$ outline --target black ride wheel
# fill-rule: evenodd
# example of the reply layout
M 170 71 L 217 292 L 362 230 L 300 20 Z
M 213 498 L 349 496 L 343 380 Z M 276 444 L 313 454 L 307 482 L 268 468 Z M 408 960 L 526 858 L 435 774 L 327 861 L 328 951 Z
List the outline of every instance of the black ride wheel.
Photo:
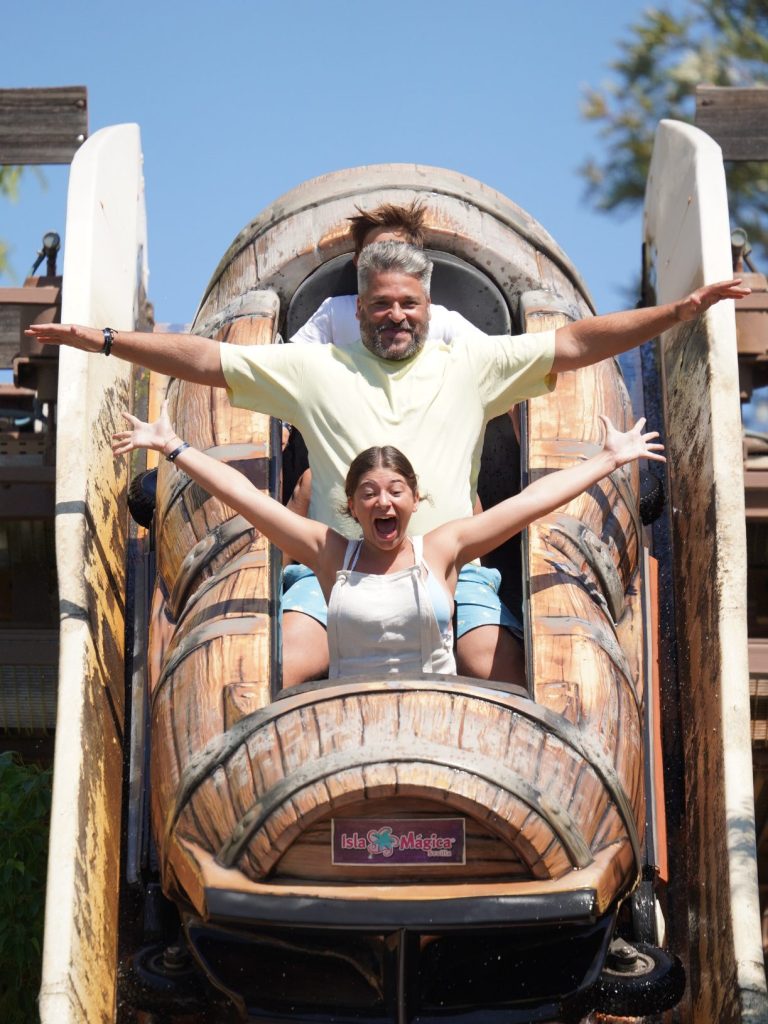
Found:
M 656 521 L 663 511 L 666 499 L 664 483 L 662 478 L 649 470 L 640 470 L 640 517 L 643 525 L 650 525 Z
M 592 991 L 594 1008 L 602 1012 L 624 1016 L 640 1016 L 661 1012 L 675 1006 L 682 996 L 685 985 L 685 975 L 680 959 L 653 945 L 638 942 L 631 945 L 624 943 L 613 946 L 597 984 Z
M 120 1000 L 136 1010 L 152 1013 L 199 1013 L 209 1006 L 209 987 L 186 948 L 180 945 L 158 944 L 142 948 L 121 965 L 119 979 Z
M 157 470 L 153 469 L 136 474 L 131 481 L 127 494 L 128 506 L 131 516 L 138 525 L 147 528 L 151 526 L 154 515 L 156 500 L 156 492 Z

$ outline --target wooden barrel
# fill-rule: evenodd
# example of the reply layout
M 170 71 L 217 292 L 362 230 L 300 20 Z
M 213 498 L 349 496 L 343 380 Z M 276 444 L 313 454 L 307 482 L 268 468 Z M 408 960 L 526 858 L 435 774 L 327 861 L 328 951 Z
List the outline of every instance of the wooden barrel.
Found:
M 612 765 L 577 729 L 528 700 L 464 679 L 447 681 L 427 674 L 416 679 L 337 682 L 305 687 L 238 721 L 217 743 L 209 740 L 203 750 L 183 743 L 186 733 L 174 737 L 181 770 L 175 800 L 166 816 L 162 847 L 169 850 L 175 833 L 213 853 L 217 862 L 255 880 L 272 878 L 362 880 L 374 877 L 442 885 L 447 878 L 513 880 L 554 879 L 594 863 L 593 852 L 616 842 L 617 847 L 638 845 L 632 814 Z M 334 819 L 398 820 L 404 815 L 425 822 L 455 818 L 464 823 L 465 856 L 460 864 L 435 861 L 403 867 L 396 859 L 333 865 L 329 856 L 329 830 Z M 212 724 L 223 732 L 225 724 L 220 718 Z
M 356 679 L 305 685 L 274 699 L 276 575 L 268 544 L 170 467 L 164 467 L 159 486 L 158 554 L 159 592 L 154 608 L 155 666 L 152 682 L 152 816 L 166 891 L 207 919 L 216 916 L 214 893 L 325 893 L 341 885 L 348 897 L 376 881 L 377 898 L 416 898 L 428 890 L 445 897 L 502 891 L 507 895 L 593 893 L 595 913 L 614 907 L 638 877 L 644 818 L 642 785 L 643 609 L 638 599 L 637 470 L 621 471 L 531 530 L 527 626 L 532 701 L 510 694 L 504 687 L 461 678 Z M 424 198 L 427 208 L 427 246 L 456 258 L 475 284 L 497 292 L 512 330 L 550 327 L 590 313 L 589 299 L 575 270 L 545 232 L 515 205 L 482 185 L 451 172 L 388 164 L 315 179 L 284 197 L 242 232 L 219 265 L 204 298 L 194 330 L 229 340 L 271 342 L 275 328 L 286 331 L 294 298 L 327 264 L 349 255 L 352 245 L 347 220 L 357 207 Z M 598 448 L 600 411 L 623 427 L 631 417 L 619 372 L 612 362 L 562 377 L 554 394 L 530 403 L 527 462 L 531 478 L 587 456 Z M 274 482 L 272 430 L 264 418 L 229 409 L 226 397 L 191 385 L 173 385 L 175 419 L 180 435 L 223 457 L 241 461 L 260 487 Z M 437 844 L 451 827 L 460 831 L 462 856 L 421 860 L 336 855 L 339 834 L 356 844 L 363 834 L 392 832 L 388 822 Z M 500 433 L 485 446 L 485 466 L 499 480 L 507 473 L 508 451 Z M 520 481 L 508 479 L 507 494 L 517 489 Z
M 265 549 L 267 545 L 246 522 L 192 481 L 173 465 L 163 460 L 158 468 L 156 543 L 158 570 L 166 596 L 168 610 L 175 621 L 180 616 L 189 597 L 200 583 L 214 575 L 234 557 L 256 546 Z M 224 391 L 181 381 L 173 381 L 168 390 L 170 416 L 178 433 L 199 449 L 238 468 L 258 487 L 268 490 L 275 474 L 273 443 L 269 418 L 231 406 Z M 275 332 L 276 298 L 268 292 L 247 297 L 249 301 L 231 306 L 203 324 L 204 333 L 221 341 L 242 345 L 271 343 Z
M 566 505 L 531 525 L 527 533 L 527 655 L 536 701 L 574 724 L 613 767 L 636 826 L 638 843 L 642 842 L 645 820 L 643 728 L 646 666 L 643 591 L 639 554 L 642 542 L 639 518 L 639 476 L 636 462 L 614 472 Z M 595 455 L 602 445 L 603 429 L 597 416 L 606 415 L 621 431 L 631 428 L 635 418 L 616 361 L 608 360 L 578 371 L 560 374 L 556 390 L 528 403 L 526 431 L 526 464 L 530 481 Z M 528 330 L 569 320 L 553 306 L 549 319 L 527 323 Z M 598 836 L 598 843 L 609 841 L 609 825 Z M 634 864 L 635 879 L 640 876 L 640 858 Z
M 158 472 L 156 528 L 157 576 L 152 605 L 149 653 L 149 686 L 151 698 L 151 807 L 155 832 L 160 835 L 168 806 L 173 805 L 184 767 L 175 755 L 179 736 L 190 735 L 197 751 L 215 740 L 238 718 L 272 700 L 276 637 L 275 578 L 280 565 L 267 539 L 219 500 L 211 496 L 172 464 L 161 461 Z M 168 391 L 171 420 L 182 438 L 242 471 L 257 487 L 276 492 L 279 445 L 268 417 L 232 408 L 224 391 L 173 380 Z M 269 292 L 245 297 L 205 323 L 206 333 L 233 344 L 268 344 L 274 340 L 276 301 Z

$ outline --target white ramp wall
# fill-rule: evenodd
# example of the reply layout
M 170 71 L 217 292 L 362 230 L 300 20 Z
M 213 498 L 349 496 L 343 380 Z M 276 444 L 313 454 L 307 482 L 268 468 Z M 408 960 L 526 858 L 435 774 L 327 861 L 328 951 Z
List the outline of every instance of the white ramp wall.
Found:
M 695 324 L 684 324 L 662 336 L 661 356 L 668 449 L 674 576 L 674 595 L 684 763 L 684 848 L 676 852 L 688 862 L 687 921 L 687 1011 L 682 1018 L 703 1024 L 768 1021 L 757 889 L 749 711 L 746 599 L 746 548 L 740 412 L 734 304 L 726 301 L 714 307 Z M 659 303 L 676 300 L 696 287 L 732 277 L 728 208 L 721 151 L 710 137 L 689 125 L 663 120 L 657 132 L 646 194 L 645 235 Z
M 60 353 L 57 442 L 56 545 L 61 620 L 59 685 L 42 984 L 40 1006 L 42 1024 L 95 1024 L 114 1021 L 124 716 L 125 551 L 128 533 L 124 500 L 126 464 L 113 465 L 108 439 L 128 404 L 132 369 L 126 362 L 65 348 Z M 140 135 L 137 125 L 121 125 L 98 131 L 79 149 L 71 167 L 66 224 L 62 321 L 132 330 L 142 315 L 147 282 L 146 227 Z

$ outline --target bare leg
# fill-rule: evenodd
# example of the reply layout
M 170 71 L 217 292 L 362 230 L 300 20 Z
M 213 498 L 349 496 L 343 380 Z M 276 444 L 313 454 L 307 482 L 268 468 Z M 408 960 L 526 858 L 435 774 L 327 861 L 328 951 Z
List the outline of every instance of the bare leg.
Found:
M 319 622 L 310 616 L 300 612 L 285 612 L 283 616 L 282 632 L 283 652 L 283 689 L 310 680 L 326 678 L 328 674 L 329 656 L 326 630 Z
M 519 405 L 515 405 L 508 411 L 508 415 L 511 421 L 516 439 L 519 445 L 521 441 L 521 429 L 520 410 Z
M 287 503 L 287 507 L 299 515 L 307 518 L 311 496 L 312 484 L 312 470 L 307 468 L 301 476 L 295 486 L 290 499 Z
M 307 469 L 302 475 L 297 482 L 290 498 L 287 503 L 286 507 L 297 514 L 305 518 L 308 518 L 309 507 L 311 495 L 312 479 L 312 474 L 311 469 Z M 282 562 L 283 566 L 291 564 L 293 560 L 284 553 L 282 555 Z
M 515 639 L 507 629 L 493 625 L 475 627 L 457 640 L 457 666 L 460 674 L 480 679 L 486 679 L 515 684 L 521 687 L 527 696 L 524 651 L 521 643 Z

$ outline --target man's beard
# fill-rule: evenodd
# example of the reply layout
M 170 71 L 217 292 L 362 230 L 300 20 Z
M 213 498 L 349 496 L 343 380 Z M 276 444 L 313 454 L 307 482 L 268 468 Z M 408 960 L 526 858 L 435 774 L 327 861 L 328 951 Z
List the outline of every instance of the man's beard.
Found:
M 402 322 L 407 324 L 407 328 L 411 333 L 411 342 L 403 351 L 396 355 L 391 355 L 391 349 L 382 341 L 379 331 L 395 329 L 398 325 L 387 323 L 376 328 L 366 314 L 361 311 L 360 318 L 360 333 L 363 343 L 367 349 L 380 358 L 395 361 L 404 361 L 418 354 L 424 346 L 428 335 L 429 323 L 414 327 L 407 319 Z

